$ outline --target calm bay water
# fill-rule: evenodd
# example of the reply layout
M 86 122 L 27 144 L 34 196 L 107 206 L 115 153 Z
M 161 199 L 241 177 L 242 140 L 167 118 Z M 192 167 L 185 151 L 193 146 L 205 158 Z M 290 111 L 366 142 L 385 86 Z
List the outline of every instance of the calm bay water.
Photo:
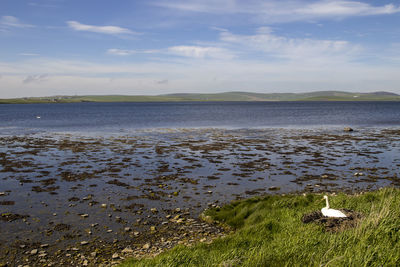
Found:
M 341 126 L 345 125 L 366 127 L 373 126 L 395 126 L 400 125 L 400 103 L 396 102 L 183 102 L 179 103 L 86 103 L 50 104 L 0 105 L 0 134 L 18 134 L 47 131 L 117 132 L 121 130 L 131 130 L 147 128 L 183 128 L 204 127 L 243 128 L 294 127 L 299 128 L 317 126 Z M 36 116 L 42 117 L 38 120 Z

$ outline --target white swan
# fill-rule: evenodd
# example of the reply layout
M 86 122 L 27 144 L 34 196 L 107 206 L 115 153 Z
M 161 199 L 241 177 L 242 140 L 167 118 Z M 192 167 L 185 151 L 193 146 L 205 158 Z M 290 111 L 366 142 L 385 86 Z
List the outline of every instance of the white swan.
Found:
M 328 196 L 325 195 L 324 198 L 326 201 L 326 207 L 321 209 L 322 214 L 327 217 L 347 217 L 344 213 L 338 210 L 332 209 L 330 209 L 328 200 Z

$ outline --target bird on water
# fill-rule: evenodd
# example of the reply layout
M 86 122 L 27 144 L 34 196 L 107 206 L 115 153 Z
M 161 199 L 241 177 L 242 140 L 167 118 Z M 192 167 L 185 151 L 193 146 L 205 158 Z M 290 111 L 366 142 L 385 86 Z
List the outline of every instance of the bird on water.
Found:
M 329 205 L 328 196 L 325 195 L 324 198 L 326 201 L 326 207 L 322 208 L 321 211 L 323 215 L 327 217 L 331 217 L 340 218 L 347 217 L 344 213 L 338 210 L 332 209 L 331 209 Z

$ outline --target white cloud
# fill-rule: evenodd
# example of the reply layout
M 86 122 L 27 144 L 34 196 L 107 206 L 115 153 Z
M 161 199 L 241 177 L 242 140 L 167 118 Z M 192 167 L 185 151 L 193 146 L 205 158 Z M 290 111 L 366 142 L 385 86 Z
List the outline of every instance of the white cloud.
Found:
M 190 12 L 207 13 L 223 15 L 230 14 L 249 14 L 259 21 L 266 23 L 271 23 L 288 22 L 304 20 L 345 18 L 343 17 L 358 16 L 386 15 L 400 12 L 400 7 L 393 4 L 374 6 L 370 4 L 358 1 L 342 0 L 323 0 L 311 1 L 299 0 L 295 1 L 291 0 L 271 0 L 267 1 L 263 0 L 252 0 L 246 1 L 232 0 L 156 0 L 155 5 L 172 9 Z
M 32 83 L 38 83 L 42 82 L 46 80 L 48 76 L 48 74 L 42 74 L 40 75 L 30 75 L 25 78 L 22 82 L 25 84 Z
M 158 6 L 187 11 L 197 12 L 212 13 L 223 13 L 223 12 L 225 6 L 225 12 L 234 13 L 238 12 L 238 7 L 236 1 L 232 0 L 186 0 L 188 1 L 180 0 L 162 0 L 160 1 L 155 1 L 154 4 Z
M 126 56 L 130 55 L 135 54 L 138 52 L 134 50 L 112 49 L 108 49 L 107 52 L 107 54 L 121 56 Z
M 201 59 L 205 58 L 226 59 L 233 58 L 233 55 L 227 50 L 223 48 L 215 47 L 193 46 L 174 46 L 168 48 L 168 52 L 171 54 L 179 56 L 194 58 Z
M 0 20 L 0 26 L 4 28 L 30 28 L 34 27 L 33 25 L 27 24 L 22 23 L 19 19 L 13 16 L 2 16 Z
M 20 53 L 17 55 L 22 56 L 39 56 L 39 54 L 35 53 Z
M 221 32 L 225 32 L 229 30 L 227 29 L 213 26 L 211 27 L 210 28 L 210 29 Z
M 119 56 L 128 56 L 138 54 L 155 54 L 185 57 L 199 59 L 229 59 L 234 57 L 232 52 L 228 50 L 223 48 L 206 46 L 187 46 L 181 45 L 183 46 L 174 46 L 163 49 L 143 50 L 135 50 L 117 49 L 113 48 L 107 50 L 107 54 Z
M 392 4 L 381 6 L 372 6 L 366 3 L 355 1 L 319 1 L 321 2 L 312 3 L 302 8 L 298 8 L 295 12 L 301 14 L 314 16 L 362 16 L 373 15 L 392 14 L 400 12 L 400 6 L 396 6 Z
M 92 25 L 82 24 L 76 21 L 67 21 L 68 26 L 72 29 L 78 31 L 85 31 L 99 33 L 115 35 L 120 34 L 132 34 L 136 33 L 128 29 L 116 26 L 96 26 Z
M 246 49 L 250 52 L 262 52 L 266 56 L 283 59 L 307 61 L 321 61 L 330 58 L 333 60 L 343 59 L 348 60 L 357 55 L 361 49 L 360 47 L 343 40 L 324 40 L 305 38 L 290 38 L 277 35 L 268 27 L 263 27 L 258 29 L 257 33 L 253 35 L 239 35 L 228 32 L 220 32 L 220 41 L 236 45 L 235 49 L 245 51 Z
M 169 80 L 167 79 L 162 79 L 164 80 L 159 80 L 155 82 L 158 84 L 163 85 L 168 84 Z
M 133 50 L 117 49 L 113 48 L 107 50 L 107 54 L 121 56 L 127 56 L 137 54 L 150 54 L 157 53 L 160 51 L 158 50 Z

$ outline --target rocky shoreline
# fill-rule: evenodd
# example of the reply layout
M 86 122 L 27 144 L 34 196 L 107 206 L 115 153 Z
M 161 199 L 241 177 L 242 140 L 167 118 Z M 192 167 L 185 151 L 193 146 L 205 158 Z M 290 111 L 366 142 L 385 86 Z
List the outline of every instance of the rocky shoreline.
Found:
M 400 186 L 397 169 L 400 165 L 400 129 L 356 129 L 352 131 L 335 130 L 263 129 L 171 129 L 143 132 L 125 136 L 95 137 L 64 134 L 12 136 L 0 137 L 0 250 L 0 266 L 94 266 L 115 264 L 127 257 L 142 257 L 153 256 L 178 244 L 189 245 L 199 242 L 209 242 L 230 232 L 216 224 L 198 219 L 204 209 L 227 203 L 235 199 L 265 194 L 279 194 L 309 192 L 353 192 L 376 189 L 385 186 Z
M 86 240 L 78 242 L 73 242 L 66 246 L 60 249 L 58 244 L 51 245 L 38 242 L 32 243 L 17 240 L 11 243 L 7 248 L 2 247 L 2 255 L 8 256 L 8 262 L 1 262 L 1 267 L 10 266 L 105 266 L 116 265 L 128 257 L 142 258 L 145 257 L 153 257 L 164 251 L 172 248 L 177 245 L 191 246 L 196 243 L 209 243 L 216 238 L 222 237 L 229 233 L 229 230 L 221 227 L 214 223 L 206 222 L 202 220 L 187 218 L 184 213 L 176 212 L 173 218 L 168 219 L 159 227 L 150 226 L 149 231 L 140 233 L 132 231 L 129 227 L 125 227 L 126 234 L 130 239 L 122 240 L 115 239 L 111 242 L 105 242 L 98 237 L 90 238 Z

